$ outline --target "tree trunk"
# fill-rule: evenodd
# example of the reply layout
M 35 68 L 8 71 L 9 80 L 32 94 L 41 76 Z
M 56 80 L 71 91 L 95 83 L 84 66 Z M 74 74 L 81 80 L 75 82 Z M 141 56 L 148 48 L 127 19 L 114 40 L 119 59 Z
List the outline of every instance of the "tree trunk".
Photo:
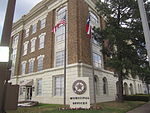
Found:
M 123 100 L 123 79 L 121 71 L 119 74 L 118 72 L 118 86 L 119 84 L 118 89 L 119 87 L 118 92 L 119 90 L 118 95 L 118 102 L 123 102 L 124 98 Z
M 146 83 L 146 87 L 147 87 L 148 94 L 150 94 L 149 91 L 149 84 Z

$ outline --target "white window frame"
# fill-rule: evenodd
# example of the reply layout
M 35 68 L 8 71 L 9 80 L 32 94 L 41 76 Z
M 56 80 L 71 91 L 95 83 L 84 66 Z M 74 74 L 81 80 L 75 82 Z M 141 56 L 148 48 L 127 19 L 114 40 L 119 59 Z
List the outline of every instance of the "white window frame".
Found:
M 102 68 L 102 56 L 94 52 L 93 52 L 92 56 L 93 54 L 93 62 L 94 66 L 98 68 Z M 99 59 L 98 60 L 98 61 L 95 60 Z M 95 58 L 98 57 L 100 58 Z
M 90 11 L 89 13 L 90 15 L 91 25 L 93 26 L 97 26 L 98 23 L 99 25 L 99 18 L 94 12 Z
M 32 25 L 32 34 L 36 32 L 37 30 L 37 24 L 38 23 Z
M 34 70 L 34 64 L 35 58 L 31 58 L 30 60 L 29 58 L 29 66 L 28 73 L 32 73 Z
M 103 93 L 104 95 L 108 95 L 108 81 L 106 77 L 103 77 L 102 82 L 103 80 Z
M 12 48 L 17 48 L 18 44 L 19 36 L 19 34 L 18 34 L 13 37 L 13 41 Z
M 35 37 L 30 40 L 31 44 L 31 52 L 34 52 L 35 51 L 36 39 L 38 38 Z
M 29 28 L 25 30 L 25 38 L 29 36 L 29 33 L 30 29 Z
M 64 14 L 68 14 L 66 13 L 67 11 L 67 6 L 65 6 L 62 8 L 57 10 L 56 17 L 58 22 L 59 21 L 66 15 Z
M 43 33 L 39 35 L 39 49 L 40 49 L 44 48 L 45 44 L 45 37 L 46 33 Z
M 65 29 L 66 29 L 65 25 L 61 25 L 57 30 L 55 35 L 56 41 L 57 42 L 59 42 L 64 41 L 65 37 Z
M 23 61 L 21 64 L 22 68 L 21 66 L 21 72 L 22 76 L 24 74 L 26 74 L 26 65 L 27 61 Z
M 56 52 L 56 59 L 55 63 L 56 67 L 63 66 L 64 64 L 64 50 L 63 50 Z
M 100 19 L 98 15 L 95 15 L 97 14 L 92 11 L 89 11 L 90 19 L 91 20 L 90 25 L 93 27 L 91 28 L 96 27 L 100 27 Z M 94 39 L 92 39 L 93 44 L 98 45 L 98 42 Z M 92 32 L 93 32 L 93 31 L 92 30 Z
M 45 28 L 46 24 L 46 18 L 45 18 L 41 20 L 40 21 L 40 29 L 41 29 Z
M 16 60 L 17 50 L 17 48 L 13 48 L 13 51 L 11 56 L 11 60 Z
M 56 75 L 58 76 L 54 76 L 54 96 L 63 96 L 64 94 L 64 76 L 62 75 Z
M 37 78 L 37 83 L 36 94 L 37 96 L 41 96 L 42 94 L 42 78 L 38 79 Z M 40 81 L 40 82 L 39 83 L 39 81 Z
M 24 45 L 23 50 L 23 55 L 26 55 L 28 50 L 28 45 L 29 41 L 27 41 L 22 45 Z
M 38 63 L 37 69 L 38 71 L 42 71 L 43 69 L 44 63 L 44 59 L 45 55 L 41 55 L 37 57 Z
M 23 86 L 20 86 L 19 89 L 19 95 L 22 96 L 23 94 Z
M 99 95 L 99 79 L 97 75 L 94 75 L 94 80 L 95 84 L 96 94 Z

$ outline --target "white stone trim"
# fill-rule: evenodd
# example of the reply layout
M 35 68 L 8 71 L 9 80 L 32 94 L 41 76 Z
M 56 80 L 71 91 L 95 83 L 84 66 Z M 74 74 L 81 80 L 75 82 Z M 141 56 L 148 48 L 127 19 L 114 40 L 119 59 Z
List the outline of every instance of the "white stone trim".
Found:
M 27 61 L 29 62 L 34 62 L 35 60 L 35 58 L 32 58 Z
M 21 64 L 26 64 L 28 62 L 26 61 L 22 61 Z
M 26 41 L 26 43 L 25 41 L 23 45 L 27 45 L 26 44 L 28 45 L 29 41 Z
M 46 55 L 41 55 L 37 57 L 37 59 L 42 58 L 46 57 L 44 56 Z
M 42 33 L 41 33 L 38 38 L 42 38 L 41 37 L 46 35 L 46 32 Z
M 36 37 L 35 37 L 31 39 L 30 42 L 34 41 L 38 38 Z

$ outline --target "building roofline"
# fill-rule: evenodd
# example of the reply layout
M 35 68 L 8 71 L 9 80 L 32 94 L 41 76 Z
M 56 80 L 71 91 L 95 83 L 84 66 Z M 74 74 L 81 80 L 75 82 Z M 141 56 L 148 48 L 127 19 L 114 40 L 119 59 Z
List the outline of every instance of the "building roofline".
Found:
M 43 0 L 40 2 L 31 9 L 27 14 L 22 16 L 19 20 L 13 23 L 13 28 L 12 26 L 13 30 L 22 25 L 36 14 L 41 11 L 41 10 L 45 8 L 46 10 L 47 8 L 47 4 L 48 2 L 52 3 L 57 0 Z

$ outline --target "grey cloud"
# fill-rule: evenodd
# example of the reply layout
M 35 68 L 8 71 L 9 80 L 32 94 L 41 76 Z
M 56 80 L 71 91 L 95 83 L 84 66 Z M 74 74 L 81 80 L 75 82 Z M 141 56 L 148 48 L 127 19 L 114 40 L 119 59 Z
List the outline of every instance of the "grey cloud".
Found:
M 15 16 L 14 21 L 16 21 L 21 18 L 21 16 L 28 13 L 31 8 L 39 2 L 42 0 L 18 0 L 17 4 L 16 2 Z

